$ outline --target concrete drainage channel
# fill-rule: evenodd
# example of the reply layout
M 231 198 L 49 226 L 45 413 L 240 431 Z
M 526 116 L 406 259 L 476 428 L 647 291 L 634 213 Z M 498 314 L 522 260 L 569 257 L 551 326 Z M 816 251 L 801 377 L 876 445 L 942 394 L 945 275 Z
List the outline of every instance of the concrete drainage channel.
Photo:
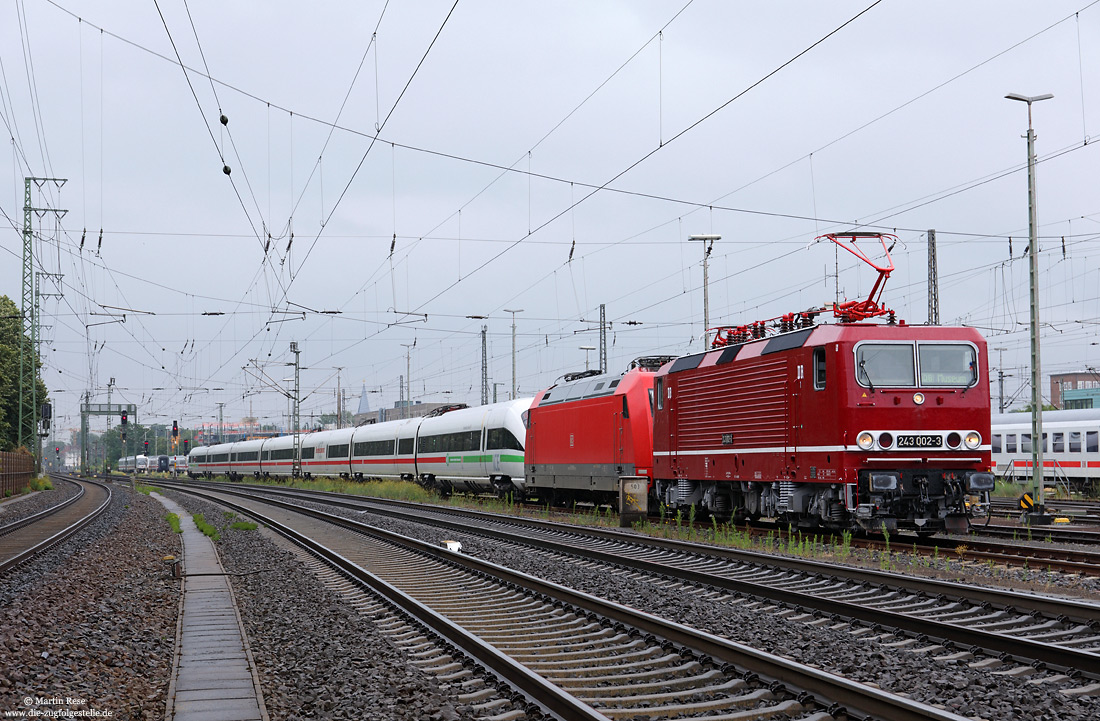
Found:
M 182 489 L 251 516 L 309 548 L 358 583 L 366 583 L 459 649 L 520 690 L 531 701 L 524 713 L 540 711 L 558 718 L 698 718 L 729 719 L 778 717 L 822 721 L 829 718 L 960 719 L 954 714 L 906 699 L 502 567 L 332 515 L 233 491 L 199 492 L 182 485 Z M 230 495 L 249 500 L 227 500 Z

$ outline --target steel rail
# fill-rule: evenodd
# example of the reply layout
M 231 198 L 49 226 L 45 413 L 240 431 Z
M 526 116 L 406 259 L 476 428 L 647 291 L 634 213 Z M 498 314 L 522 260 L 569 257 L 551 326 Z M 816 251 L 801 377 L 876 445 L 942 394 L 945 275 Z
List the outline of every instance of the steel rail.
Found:
M 366 586 L 399 609 L 459 648 L 501 678 L 507 681 L 549 712 L 566 721 L 611 721 L 607 717 L 547 681 L 411 596 L 345 557 L 284 524 L 245 506 L 213 496 L 189 486 L 169 482 L 162 484 L 228 507 L 253 518 L 293 542 L 305 548 L 353 579 Z M 319 518 L 326 514 L 317 514 L 292 504 L 285 504 L 288 510 Z M 223 489 L 217 489 L 218 493 L 234 493 Z
M 461 554 L 409 537 L 338 516 L 272 498 L 258 498 L 253 494 L 236 489 L 220 487 L 216 492 L 252 499 L 412 549 L 433 557 L 446 559 L 458 567 L 491 576 L 503 582 L 515 584 L 649 634 L 667 639 L 677 645 L 703 654 L 769 682 L 775 690 L 797 689 L 804 704 L 818 704 L 834 715 L 862 716 L 897 721 L 959 721 L 962 717 L 931 705 L 921 703 L 814 668 L 641 611 L 483 560 Z M 218 498 L 215 502 L 228 506 L 268 524 L 272 519 L 244 506 Z M 178 484 L 178 489 L 215 500 L 192 486 Z M 359 572 L 369 573 L 346 561 Z
M 55 513 L 78 501 L 85 494 L 85 488 L 77 482 L 59 475 L 51 474 L 52 477 L 77 486 L 79 492 L 72 497 L 60 503 L 45 509 L 35 514 L 11 523 L 0 526 L 0 536 L 4 535 L 24 527 L 31 525 L 39 520 Z
M 513 544 L 523 544 L 558 553 L 566 553 L 609 564 L 623 566 L 696 584 L 766 599 L 796 607 L 813 609 L 818 613 L 906 631 L 915 636 L 933 638 L 1006 658 L 1011 657 L 1069 672 L 1079 671 L 1093 678 L 1100 678 L 1100 654 L 954 624 L 747 581 L 732 579 L 661 562 L 638 559 L 594 549 L 488 528 L 471 528 L 468 524 L 423 516 L 421 512 L 389 511 L 392 515 L 418 523 L 428 523 L 451 530 L 478 533 Z M 932 579 L 917 579 L 887 572 L 834 566 L 818 562 L 648 537 L 611 530 L 561 525 L 535 519 L 495 516 L 477 511 L 441 509 L 439 513 L 484 519 L 493 523 L 584 535 L 644 547 L 655 547 L 696 557 L 707 556 L 761 565 L 780 566 L 804 573 L 905 588 L 910 591 L 974 602 L 1003 610 L 1024 611 L 1057 619 L 1068 619 L 1100 629 L 1100 605 L 983 588 Z M 326 494 L 324 502 L 359 509 L 379 502 L 375 499 L 354 502 L 346 497 L 330 499 Z M 313 492 L 291 492 L 263 489 L 271 493 L 308 498 Z M 382 505 L 405 507 L 414 503 L 385 501 Z
M 787 556 L 776 556 L 760 552 L 642 535 L 618 529 L 571 525 L 519 516 L 502 516 L 481 511 L 440 507 L 429 507 L 433 512 L 550 531 L 567 532 L 613 541 L 647 546 L 694 555 L 707 555 L 730 561 L 779 567 L 811 574 L 821 574 L 857 582 L 870 582 L 910 591 L 958 598 L 1000 609 L 1016 608 L 1053 617 L 1062 616 L 1083 624 L 1100 623 L 1100 605 L 1092 603 L 976 586 L 937 579 L 918 578 L 890 572 L 842 566 Z M 219 484 L 223 487 L 238 488 L 293 497 L 312 497 L 315 501 L 356 509 L 372 504 L 408 509 L 415 513 L 425 511 L 425 505 L 412 502 L 369 497 L 357 497 L 328 492 L 234 484 Z M 423 521 L 423 516 L 415 516 L 416 520 Z
M 103 503 L 71 524 L 51 536 L 45 538 L 8 559 L 0 562 L 0 575 L 4 575 L 32 557 L 41 553 L 69 538 L 85 527 L 103 513 L 112 501 L 113 491 L 103 483 L 82 478 L 79 483 L 89 483 L 100 487 L 107 494 Z

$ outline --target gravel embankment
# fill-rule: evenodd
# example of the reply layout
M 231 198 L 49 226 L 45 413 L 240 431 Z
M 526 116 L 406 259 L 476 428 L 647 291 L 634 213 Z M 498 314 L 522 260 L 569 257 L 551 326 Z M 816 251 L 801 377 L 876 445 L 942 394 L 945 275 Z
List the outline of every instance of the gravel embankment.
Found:
M 88 710 L 109 711 L 115 720 L 163 719 L 174 648 L 180 583 L 170 577 L 162 557 L 178 554 L 179 542 L 164 519 L 165 509 L 153 499 L 115 487 L 114 500 L 102 516 L 46 557 L 33 560 L 0 580 L 0 712 L 35 708 L 57 712 Z
M 168 492 L 171 498 L 219 529 L 218 553 L 227 572 L 265 571 L 232 578 L 234 593 L 260 675 L 265 702 L 272 721 L 306 718 L 329 719 L 373 719 L 400 721 L 446 721 L 473 716 L 429 676 L 409 664 L 407 657 L 341 598 L 329 590 L 288 551 L 271 542 L 259 531 L 229 530 L 231 522 L 220 508 L 185 494 Z
M 700 600 L 688 593 L 667 590 L 651 581 L 630 579 L 621 574 L 552 563 L 524 549 L 503 547 L 499 541 L 480 539 L 475 536 L 313 504 L 305 504 L 433 543 L 451 539 L 462 541 L 463 552 L 490 561 L 726 637 L 734 641 L 809 664 L 861 682 L 870 683 L 928 704 L 940 704 L 956 714 L 989 720 L 1084 721 L 1100 718 L 1100 696 L 1069 698 L 1057 692 L 1079 684 L 1065 681 L 1031 685 L 1028 678 L 1013 678 L 967 667 L 967 662 L 941 663 L 922 655 L 851 637 L 846 633 L 787 621 L 772 613 L 743 608 L 734 603 L 717 603 Z
M 22 498 L 16 497 L 0 505 L 0 530 L 4 527 L 57 505 L 74 496 L 79 492 L 79 486 L 73 483 L 53 479 L 52 483 L 55 488 L 29 494 Z

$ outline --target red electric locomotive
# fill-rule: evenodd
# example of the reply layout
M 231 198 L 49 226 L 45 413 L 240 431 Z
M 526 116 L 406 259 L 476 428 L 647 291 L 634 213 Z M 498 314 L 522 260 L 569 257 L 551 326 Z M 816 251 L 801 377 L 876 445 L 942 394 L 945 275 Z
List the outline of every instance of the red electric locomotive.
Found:
M 597 371 L 568 374 L 563 381 L 539 393 L 524 416 L 527 429 L 525 449 L 526 477 L 525 494 L 544 502 L 565 503 L 576 501 L 602 503 L 613 502 L 618 498 L 620 477 L 639 476 L 652 477 L 652 435 L 653 381 L 655 373 L 671 356 L 636 358 L 625 373 L 619 375 L 601 374 Z
M 876 267 L 881 275 L 869 299 L 833 307 L 839 324 L 813 326 L 816 311 L 786 316 L 779 323 L 779 334 L 766 338 L 766 323 L 720 332 L 713 350 L 677 359 L 662 368 L 655 379 L 654 476 L 656 500 L 670 508 L 695 505 L 719 517 L 776 518 L 803 527 L 861 528 L 872 531 L 906 529 L 926 534 L 967 530 L 969 514 L 965 496 L 991 491 L 990 414 L 986 341 L 973 329 L 907 325 L 879 306 L 876 295 L 892 267 Z M 862 323 L 873 316 L 889 316 L 887 324 Z M 852 241 L 869 234 L 847 234 Z M 843 246 L 868 262 L 864 254 Z

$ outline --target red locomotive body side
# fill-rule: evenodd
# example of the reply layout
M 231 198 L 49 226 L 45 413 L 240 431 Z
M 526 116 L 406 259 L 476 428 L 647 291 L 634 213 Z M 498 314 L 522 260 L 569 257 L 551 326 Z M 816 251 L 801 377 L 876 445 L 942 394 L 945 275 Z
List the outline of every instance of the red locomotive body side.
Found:
M 986 342 L 972 329 L 897 325 L 846 324 L 811 327 L 678 359 L 660 370 L 655 386 L 654 463 L 658 500 L 670 506 L 699 505 L 716 514 L 777 517 L 803 525 L 861 526 L 870 530 L 907 528 L 923 532 L 958 530 L 966 524 L 965 494 L 992 488 Z
M 654 373 L 658 365 L 633 367 L 621 376 L 601 375 L 591 376 L 558 384 L 538 394 L 528 412 L 525 452 L 527 495 L 550 501 L 567 502 L 573 500 L 603 502 L 617 497 L 620 477 L 639 476 L 652 477 L 652 392 Z

